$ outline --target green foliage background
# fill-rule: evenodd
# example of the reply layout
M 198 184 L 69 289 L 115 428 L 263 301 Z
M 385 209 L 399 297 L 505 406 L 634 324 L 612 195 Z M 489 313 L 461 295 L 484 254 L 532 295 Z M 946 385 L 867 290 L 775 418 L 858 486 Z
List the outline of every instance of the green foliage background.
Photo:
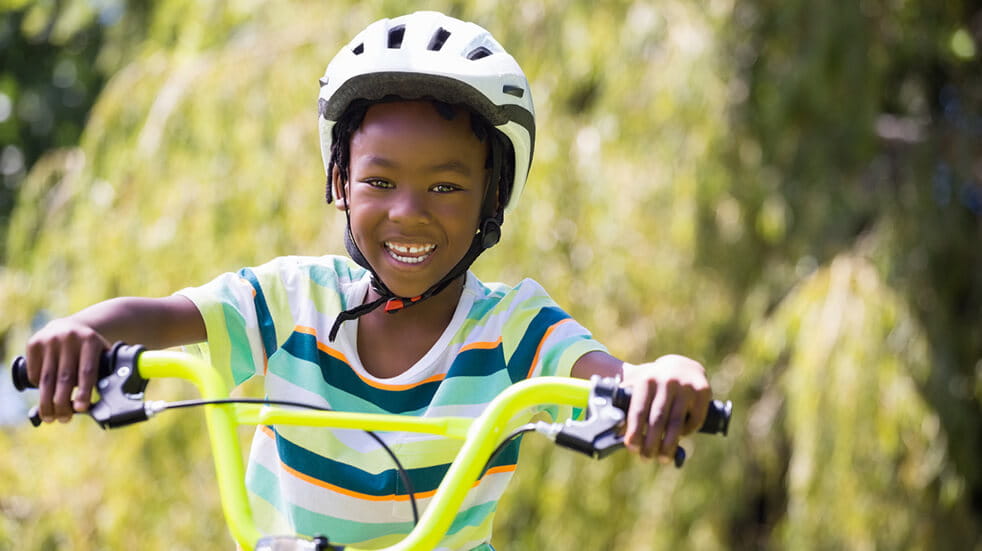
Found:
M 506 222 L 504 241 L 474 267 L 485 281 L 534 277 L 618 356 L 634 362 L 680 352 L 705 362 L 716 394 L 734 400 L 736 411 L 728 438 L 691 437 L 689 463 L 680 472 L 641 462 L 625 453 L 598 464 L 526 439 L 520 473 L 498 514 L 495 543 L 500 549 L 981 549 L 982 447 L 982 11 L 970 1 L 870 0 L 859 2 L 548 0 L 508 3 L 476 0 L 425 5 L 487 26 L 522 63 L 532 82 L 539 123 L 536 157 L 522 205 Z M 57 45 L 85 33 L 98 34 L 98 55 L 70 48 L 104 84 L 81 127 L 77 145 L 49 150 L 14 184 L 0 272 L 0 334 L 9 357 L 22 348 L 35 323 L 116 295 L 161 295 L 282 254 L 342 253 L 342 218 L 322 202 L 324 177 L 316 138 L 316 81 L 330 57 L 357 31 L 376 18 L 424 7 L 406 2 L 229 1 L 73 2 L 5 0 L 1 12 L 27 44 L 39 36 Z M 146 425 L 106 434 L 85 421 L 37 430 L 16 425 L 0 429 L 0 549 L 229 549 L 199 416 L 165 415 Z M 0 121 L 4 142 L 24 143 L 8 122 Z M 154 391 L 165 396 L 186 395 L 186 388 L 162 384 Z M 19 80 L 5 66 L 1 92 Z

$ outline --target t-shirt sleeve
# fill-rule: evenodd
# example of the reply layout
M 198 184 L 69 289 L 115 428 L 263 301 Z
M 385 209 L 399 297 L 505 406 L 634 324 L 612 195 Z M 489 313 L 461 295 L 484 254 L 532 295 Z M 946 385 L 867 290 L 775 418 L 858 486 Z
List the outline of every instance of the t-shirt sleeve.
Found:
M 276 350 L 279 344 L 277 336 L 284 333 L 285 326 L 292 325 L 289 304 L 283 282 L 289 276 L 284 272 L 289 266 L 289 259 L 278 259 L 261 266 L 223 274 L 203 286 L 183 289 L 177 293 L 188 298 L 196 305 L 205 323 L 207 334 L 207 351 L 211 364 L 228 378 L 231 384 L 238 385 L 255 375 L 264 374 L 268 359 Z
M 593 351 L 606 351 L 605 347 L 593 338 L 590 332 L 559 307 L 539 284 L 532 280 L 524 280 L 516 289 L 512 314 L 505 332 L 522 335 L 509 341 L 516 343 L 509 365 L 518 367 L 524 364 L 526 372 L 522 374 L 518 369 L 511 370 L 514 379 L 529 378 L 537 376 L 570 376 L 574 364 L 582 356 Z
M 590 332 L 572 318 L 567 318 L 568 321 L 561 322 L 551 327 L 551 331 L 543 335 L 541 348 L 538 361 L 533 364 L 530 376 L 571 376 L 572 369 L 576 361 L 585 354 L 595 351 L 607 351 L 606 347 L 592 338 Z

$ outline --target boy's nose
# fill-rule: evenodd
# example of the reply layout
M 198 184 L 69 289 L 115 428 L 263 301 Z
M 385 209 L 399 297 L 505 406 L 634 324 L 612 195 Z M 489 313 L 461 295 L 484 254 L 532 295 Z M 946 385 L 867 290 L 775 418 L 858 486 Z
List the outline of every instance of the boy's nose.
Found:
M 426 193 L 413 190 L 404 190 L 400 193 L 397 193 L 389 208 L 389 215 L 390 219 L 396 222 L 405 224 L 422 223 L 428 223 L 430 216 L 426 201 Z

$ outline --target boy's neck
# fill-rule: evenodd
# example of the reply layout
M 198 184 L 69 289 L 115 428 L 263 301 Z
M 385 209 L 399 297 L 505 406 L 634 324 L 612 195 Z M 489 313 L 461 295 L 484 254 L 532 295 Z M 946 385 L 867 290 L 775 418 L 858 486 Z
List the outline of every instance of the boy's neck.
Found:
M 461 276 L 441 292 L 421 302 L 396 313 L 389 313 L 379 308 L 359 318 L 357 344 L 362 366 L 372 375 L 383 378 L 390 378 L 405 372 L 427 353 L 439 339 L 452 320 L 464 288 L 466 276 Z M 370 289 L 366 301 L 376 300 L 380 296 Z

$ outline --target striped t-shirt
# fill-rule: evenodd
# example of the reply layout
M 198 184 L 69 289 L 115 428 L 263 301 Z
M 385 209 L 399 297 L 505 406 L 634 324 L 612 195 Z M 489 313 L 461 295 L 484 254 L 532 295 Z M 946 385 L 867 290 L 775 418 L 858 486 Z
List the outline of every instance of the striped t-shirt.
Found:
M 345 257 L 280 257 L 262 266 L 224 274 L 204 286 L 180 291 L 197 305 L 206 324 L 211 361 L 237 385 L 256 375 L 263 375 L 267 398 L 301 401 L 338 410 L 423 416 L 476 416 L 507 386 L 532 376 L 569 375 L 574 362 L 585 353 L 604 348 L 562 310 L 535 281 L 525 280 L 513 287 L 483 284 L 470 272 L 452 321 L 432 348 L 413 367 L 395 377 L 380 380 L 362 367 L 356 347 L 357 321 L 344 322 L 334 343 L 326 338 L 338 313 L 364 302 L 371 275 Z M 412 529 L 412 512 L 406 489 L 386 452 L 362 431 L 279 425 L 257 427 L 250 454 L 247 479 L 254 516 L 264 534 L 328 535 L 332 543 L 370 547 L 393 545 Z M 514 471 L 519 449 L 516 440 L 497 459 L 469 493 L 439 549 L 489 549 L 493 516 L 498 501 Z M 408 433 L 379 433 L 407 469 L 422 512 L 461 445 L 461 441 Z

